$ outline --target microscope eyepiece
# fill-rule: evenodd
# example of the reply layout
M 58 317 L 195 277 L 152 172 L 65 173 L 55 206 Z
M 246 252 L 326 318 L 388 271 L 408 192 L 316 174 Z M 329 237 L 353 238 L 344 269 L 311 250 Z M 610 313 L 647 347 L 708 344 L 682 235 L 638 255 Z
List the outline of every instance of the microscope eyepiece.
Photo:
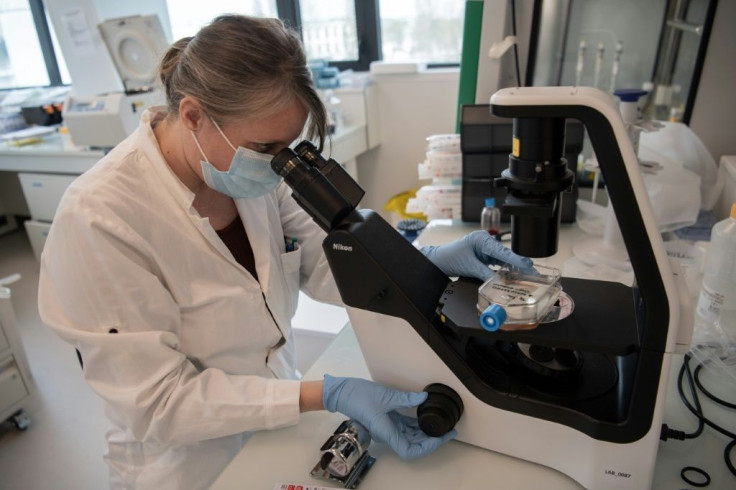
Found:
M 304 161 L 311 165 L 319 168 L 320 170 L 328 164 L 328 162 L 320 153 L 317 149 L 310 141 L 304 140 L 297 145 L 294 150 Z
M 298 155 L 294 151 L 289 148 L 285 148 L 273 157 L 270 163 L 271 169 L 278 174 L 284 177 L 296 166 L 300 164 Z
M 272 170 L 282 176 L 287 185 L 292 188 L 292 196 L 313 218 L 324 230 L 329 231 L 351 212 L 357 204 L 347 200 L 340 182 L 322 173 L 322 168 L 305 161 L 298 153 L 288 147 L 274 156 L 270 163 Z M 302 142 L 296 148 L 313 148 L 309 152 L 321 157 L 312 144 L 308 142 Z M 353 186 L 347 186 L 348 191 L 352 191 Z

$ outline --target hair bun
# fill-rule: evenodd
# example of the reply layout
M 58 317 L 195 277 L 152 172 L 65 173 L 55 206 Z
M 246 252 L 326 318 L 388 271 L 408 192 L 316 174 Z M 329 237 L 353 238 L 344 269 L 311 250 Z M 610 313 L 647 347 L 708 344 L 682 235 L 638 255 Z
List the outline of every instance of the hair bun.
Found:
M 184 37 L 170 45 L 167 51 L 162 58 L 159 67 L 159 77 L 163 86 L 167 93 L 169 92 L 171 78 L 178 66 L 180 59 L 193 37 L 189 36 L 190 37 Z

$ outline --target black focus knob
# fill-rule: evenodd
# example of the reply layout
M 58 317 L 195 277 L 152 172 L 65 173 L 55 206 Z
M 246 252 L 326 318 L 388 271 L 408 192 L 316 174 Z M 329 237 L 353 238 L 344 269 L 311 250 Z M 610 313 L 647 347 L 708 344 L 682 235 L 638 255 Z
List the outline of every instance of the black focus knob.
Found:
M 428 435 L 432 437 L 440 437 L 452 430 L 462 414 L 464 408 L 462 401 L 457 393 L 452 389 L 445 385 L 438 383 L 433 383 L 424 388 L 424 391 L 428 393 L 427 399 L 417 408 L 417 414 L 420 428 Z

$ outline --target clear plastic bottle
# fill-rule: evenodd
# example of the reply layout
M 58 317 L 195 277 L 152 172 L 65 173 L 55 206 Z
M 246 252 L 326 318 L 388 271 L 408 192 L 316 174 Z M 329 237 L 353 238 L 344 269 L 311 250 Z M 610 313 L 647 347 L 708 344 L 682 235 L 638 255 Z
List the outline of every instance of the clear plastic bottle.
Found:
M 495 207 L 495 198 L 486 198 L 484 207 L 481 213 L 481 229 L 488 231 L 493 237 L 498 237 L 500 230 L 501 213 L 499 208 Z
M 736 203 L 732 204 L 730 217 L 717 223 L 712 230 L 710 248 L 707 258 L 702 287 L 696 309 L 696 318 L 697 328 L 713 334 L 732 345 L 736 345 Z
M 334 134 L 341 129 L 343 124 L 342 117 L 342 105 L 341 101 L 332 90 L 326 90 L 324 93 L 323 99 L 327 114 L 328 120 L 328 129 L 330 134 Z

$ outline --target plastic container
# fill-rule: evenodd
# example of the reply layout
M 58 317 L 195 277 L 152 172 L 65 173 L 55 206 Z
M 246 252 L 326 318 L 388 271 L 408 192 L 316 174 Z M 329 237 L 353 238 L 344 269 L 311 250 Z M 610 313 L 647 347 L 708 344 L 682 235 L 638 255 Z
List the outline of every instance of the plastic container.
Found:
M 732 204 L 730 217 L 715 224 L 712 230 L 710 249 L 707 257 L 702 287 L 696 309 L 696 338 L 709 341 L 719 341 L 731 347 L 736 346 L 736 203 Z
M 419 164 L 418 171 L 420 179 L 460 179 L 462 176 L 462 155 L 459 153 L 446 152 L 437 150 L 431 150 L 426 153 L 426 160 Z
M 334 134 L 343 127 L 342 114 L 342 103 L 332 90 L 326 90 L 324 93 L 324 103 L 328 118 L 328 129 L 330 134 Z
M 481 230 L 488 231 L 489 234 L 497 238 L 500 232 L 501 213 L 499 208 L 495 207 L 495 198 L 486 198 L 485 202 L 485 206 L 481 212 L 480 223 Z
M 487 281 L 479 287 L 477 308 L 480 316 L 479 320 L 481 327 L 489 331 L 533 329 L 543 320 L 558 298 L 562 290 L 560 283 L 561 274 L 558 269 L 542 266 L 535 266 L 537 274 L 524 272 L 506 267 L 502 267 Z
M 440 134 L 438 135 L 433 135 L 426 138 L 426 152 L 432 151 L 451 152 L 461 154 L 460 138 L 460 134 Z

